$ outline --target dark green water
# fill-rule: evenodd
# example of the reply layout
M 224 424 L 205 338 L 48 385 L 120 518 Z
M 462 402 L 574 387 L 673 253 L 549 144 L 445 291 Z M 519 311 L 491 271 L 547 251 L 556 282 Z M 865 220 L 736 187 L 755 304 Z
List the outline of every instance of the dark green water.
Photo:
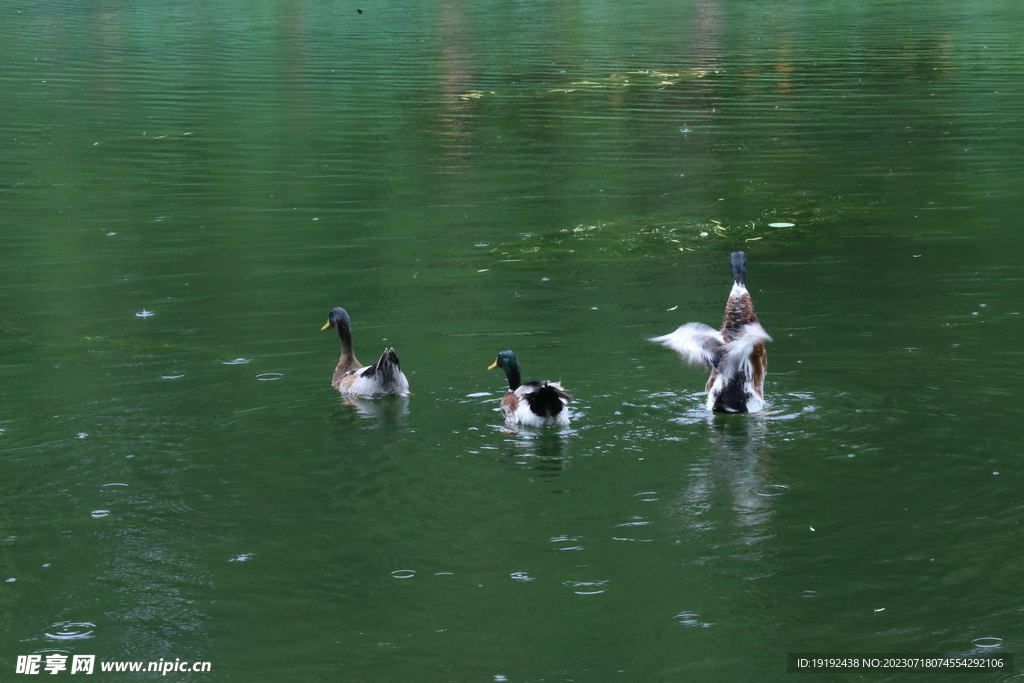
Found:
M 100 673 L 89 680 L 288 681 L 787 681 L 786 652 L 1024 652 L 1021 538 L 1022 301 L 1024 188 L 1024 18 L 1011 2 L 669 3 L 163 3 L 121 2 L 0 3 L 0 679 L 12 679 L 19 654 L 95 654 L 98 661 L 208 660 L 209 674 Z M 704 376 L 647 339 L 691 320 L 717 324 L 729 289 L 728 253 L 748 252 L 748 282 L 771 343 L 766 415 L 712 417 L 702 409 Z M 406 400 L 344 402 L 329 386 L 338 338 L 319 329 L 335 305 L 350 310 L 361 360 L 395 345 L 416 395 Z M 484 369 L 504 347 L 517 351 L 527 378 L 560 379 L 577 398 L 570 430 L 506 432 L 496 411 L 504 377 Z M 967 680 L 968 673 L 812 675 L 815 680 Z

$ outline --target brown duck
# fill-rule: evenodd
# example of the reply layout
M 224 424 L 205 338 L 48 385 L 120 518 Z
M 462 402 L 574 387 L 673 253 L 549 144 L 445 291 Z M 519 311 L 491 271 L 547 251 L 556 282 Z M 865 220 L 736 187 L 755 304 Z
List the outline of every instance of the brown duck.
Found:
M 707 409 L 719 412 L 756 412 L 764 409 L 763 388 L 767 363 L 766 342 L 772 340 L 760 324 L 753 307 L 749 293 L 745 286 L 746 261 L 744 252 L 734 252 L 732 256 L 733 286 L 728 299 L 721 328 L 717 331 L 702 323 L 686 323 L 672 333 L 649 340 L 676 351 L 685 362 L 710 368 L 712 372 L 704 389 L 708 392 Z

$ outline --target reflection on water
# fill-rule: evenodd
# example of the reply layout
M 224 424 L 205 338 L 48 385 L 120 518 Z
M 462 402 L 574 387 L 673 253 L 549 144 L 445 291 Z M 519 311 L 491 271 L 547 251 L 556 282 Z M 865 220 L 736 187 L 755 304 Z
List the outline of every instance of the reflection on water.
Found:
M 343 397 L 339 399 L 342 405 L 352 408 L 359 417 L 370 420 L 382 429 L 394 430 L 400 427 L 405 423 L 409 410 L 409 397 L 402 396 L 373 399 L 367 399 Z
M 570 446 L 576 432 L 570 428 L 532 428 L 521 425 L 506 426 L 502 430 L 502 446 L 500 451 L 504 461 L 529 468 L 539 476 L 549 478 L 557 476 L 568 469 L 571 461 Z
M 707 461 L 714 462 L 715 479 L 727 479 L 733 498 L 733 508 L 737 515 L 736 523 L 742 526 L 752 526 L 765 525 L 771 521 L 770 500 L 762 494 L 766 487 L 766 478 L 771 475 L 771 452 L 767 445 L 770 421 L 762 414 L 753 414 L 742 420 L 729 419 L 728 415 L 716 415 L 712 417 L 711 432 Z M 710 474 L 707 462 L 695 465 Z M 691 504 L 699 503 L 699 499 L 690 499 Z
M 727 494 L 733 516 L 729 522 L 733 526 L 752 528 L 743 533 L 742 544 L 753 545 L 771 531 L 766 528 L 772 521 L 773 506 L 777 503 L 768 492 L 777 493 L 777 482 L 770 481 L 773 471 L 771 459 L 772 450 L 768 444 L 771 420 L 763 413 L 740 415 L 706 414 L 707 447 L 701 449 L 702 456 L 688 465 L 688 483 L 675 500 L 676 511 L 695 528 L 701 528 L 705 524 L 704 517 L 718 506 L 723 493 Z

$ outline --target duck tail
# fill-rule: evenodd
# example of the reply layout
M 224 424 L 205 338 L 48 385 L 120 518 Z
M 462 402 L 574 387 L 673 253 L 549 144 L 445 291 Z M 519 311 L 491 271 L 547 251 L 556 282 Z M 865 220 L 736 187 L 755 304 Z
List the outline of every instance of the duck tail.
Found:
M 556 417 L 565 407 L 565 401 L 574 399 L 564 391 L 548 382 L 544 382 L 538 389 L 525 395 L 532 412 L 542 417 Z
M 377 371 L 382 377 L 383 381 L 386 383 L 396 380 L 401 375 L 401 371 L 399 359 L 393 347 L 385 348 L 376 366 Z
M 383 384 L 387 384 L 401 375 L 401 371 L 398 357 L 394 349 L 389 347 L 384 350 L 377 363 L 369 367 L 362 373 L 362 377 L 368 379 L 373 378 Z
M 731 261 L 734 283 L 742 287 L 745 287 L 746 265 L 745 253 L 741 251 L 731 253 Z

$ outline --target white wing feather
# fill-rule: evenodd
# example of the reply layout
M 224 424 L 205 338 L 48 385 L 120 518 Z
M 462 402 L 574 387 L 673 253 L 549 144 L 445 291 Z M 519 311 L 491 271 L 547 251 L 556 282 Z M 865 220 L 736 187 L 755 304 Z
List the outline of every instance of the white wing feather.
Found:
M 718 363 L 723 347 L 727 344 L 720 332 L 703 323 L 691 322 L 681 326 L 672 333 L 658 337 L 652 338 L 648 341 L 658 343 L 677 352 L 685 362 L 706 367 L 713 367 Z
M 738 336 L 732 341 L 725 344 L 721 349 L 721 359 L 717 367 L 718 371 L 724 378 L 729 379 L 736 375 L 740 369 L 749 377 L 751 373 L 750 362 L 750 356 L 755 346 L 766 341 L 772 341 L 770 337 L 759 323 L 751 323 L 744 326 Z

